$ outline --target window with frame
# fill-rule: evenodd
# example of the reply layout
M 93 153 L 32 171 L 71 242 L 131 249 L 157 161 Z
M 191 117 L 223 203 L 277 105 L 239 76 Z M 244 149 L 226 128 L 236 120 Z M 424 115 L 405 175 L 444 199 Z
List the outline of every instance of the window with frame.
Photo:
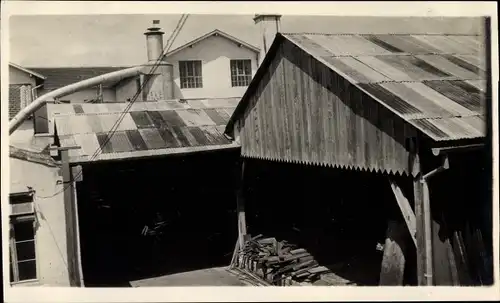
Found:
M 202 62 L 199 60 L 194 60 L 192 61 L 179 61 L 179 67 L 180 83 L 181 89 L 190 88 L 203 88 L 202 73 Z
M 32 192 L 22 194 L 10 194 L 10 201 L 11 210 L 10 219 L 10 235 L 9 239 L 10 261 L 10 282 L 14 283 L 37 280 L 37 274 L 36 249 L 35 243 L 36 223 Z
M 231 81 L 232 87 L 248 86 L 252 78 L 251 60 L 247 59 L 242 60 L 231 60 L 230 63 L 231 77 Z

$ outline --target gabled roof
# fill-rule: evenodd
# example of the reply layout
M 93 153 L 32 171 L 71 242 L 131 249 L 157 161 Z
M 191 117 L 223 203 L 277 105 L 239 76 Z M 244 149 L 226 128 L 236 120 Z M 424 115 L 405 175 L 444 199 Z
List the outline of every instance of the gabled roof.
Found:
M 11 62 L 8 64 L 14 68 L 15 68 L 24 72 L 32 75 L 39 78 L 40 79 L 44 80 L 47 78 L 41 74 L 40 74 L 37 72 L 23 67 L 19 65 L 15 64 Z
M 485 62 L 485 47 L 483 37 L 472 35 L 423 35 L 401 34 L 396 35 L 320 34 L 301 33 L 283 34 L 279 33 L 227 125 L 226 132 L 230 134 L 235 120 L 244 113 L 251 96 L 271 63 L 280 44 L 287 41 L 299 48 L 351 83 L 357 88 L 434 140 L 441 141 L 480 138 L 484 137 L 486 132 L 485 114 L 487 69 Z
M 237 103 L 239 98 L 189 100 L 183 103 L 176 100 L 152 102 L 135 102 L 126 114 L 122 115 L 129 103 L 77 104 L 50 104 L 49 117 L 54 120 L 56 133 L 61 146 L 68 146 L 79 145 L 81 149 L 69 151 L 70 161 L 74 163 L 82 163 L 90 161 L 98 161 L 139 158 L 224 149 L 240 147 L 224 137 L 224 128 Z M 121 121 L 111 137 L 107 139 L 113 127 L 121 116 Z M 95 151 L 100 151 L 98 155 L 94 157 Z
M 57 89 L 77 82 L 108 73 L 120 70 L 127 68 L 128 67 L 57 67 L 53 68 L 30 68 L 33 70 L 46 75 L 46 79 L 44 83 L 44 89 L 49 90 Z M 104 88 L 111 86 L 109 85 L 103 84 Z
M 212 31 L 183 45 L 167 53 L 166 56 L 167 58 L 172 55 L 182 50 L 202 41 L 210 37 L 215 36 L 219 36 L 227 39 L 235 43 L 245 47 L 259 54 L 260 50 L 260 49 L 239 39 L 224 32 L 218 29 L 216 29 Z

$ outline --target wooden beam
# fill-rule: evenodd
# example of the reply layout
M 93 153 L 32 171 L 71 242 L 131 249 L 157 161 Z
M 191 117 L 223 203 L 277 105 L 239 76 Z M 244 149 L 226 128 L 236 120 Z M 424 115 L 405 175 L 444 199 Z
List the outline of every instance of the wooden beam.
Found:
M 427 184 L 423 178 L 420 156 L 416 139 L 415 137 L 410 146 L 411 156 L 414 195 L 415 207 L 416 229 L 417 257 L 417 266 L 418 286 L 433 285 L 432 272 L 432 263 L 431 230 L 431 221 L 429 197 Z
M 430 206 L 430 199 L 428 185 L 427 181 L 422 177 L 421 179 L 423 198 L 423 213 L 424 217 L 423 220 L 425 240 L 425 256 L 426 254 L 425 263 L 425 267 L 426 271 L 425 275 L 426 281 L 426 285 L 431 286 L 433 285 L 433 261 L 432 238 L 432 222 Z
M 238 242 L 240 246 L 240 249 L 243 249 L 245 242 L 245 236 L 247 233 L 246 224 L 245 205 L 244 201 L 245 175 L 245 160 L 242 160 L 241 171 L 241 178 L 239 184 L 238 192 L 237 197 L 237 202 L 238 224 Z
M 416 220 L 415 215 L 408 200 L 403 193 L 401 189 L 391 177 L 389 181 L 399 207 L 406 223 L 408 230 L 413 241 L 416 247 L 417 246 L 416 233 Z
M 403 286 L 406 260 L 405 256 L 407 233 L 406 234 L 404 223 L 396 221 L 389 221 L 386 235 L 386 239 L 384 247 L 384 252 L 381 267 L 379 285 L 384 286 Z
M 236 242 L 232 257 L 229 267 L 230 268 L 234 268 L 238 255 L 239 250 L 240 246 L 239 243 L 239 239 L 237 239 Z
M 68 148 L 58 148 L 61 154 L 63 185 L 63 194 L 65 213 L 66 235 L 67 256 L 67 260 L 70 283 L 71 286 L 82 287 L 83 281 L 83 277 L 81 265 L 81 259 L 79 247 L 78 218 L 77 220 L 76 194 L 73 176 L 69 161 L 69 150 L 75 147 L 70 147 Z
M 415 205 L 416 233 L 417 255 L 417 270 L 418 284 L 419 286 L 428 285 L 432 285 L 432 263 L 431 230 L 431 222 L 429 196 L 427 184 L 423 178 L 418 138 L 409 138 L 409 145 L 410 157 L 409 166 L 413 180 L 414 201 Z

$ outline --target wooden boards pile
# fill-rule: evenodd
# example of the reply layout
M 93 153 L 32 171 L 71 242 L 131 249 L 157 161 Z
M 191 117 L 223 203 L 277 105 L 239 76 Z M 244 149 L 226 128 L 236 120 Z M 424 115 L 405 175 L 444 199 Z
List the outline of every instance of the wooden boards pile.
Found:
M 295 282 L 313 282 L 319 279 L 321 274 L 328 273 L 329 269 L 323 266 L 319 266 L 317 262 L 305 249 L 299 248 L 292 244 L 290 244 L 285 241 L 278 241 L 274 238 L 264 238 L 260 235 L 247 241 L 243 249 L 239 251 L 237 262 L 237 267 L 253 273 L 272 285 L 281 286 L 295 285 Z

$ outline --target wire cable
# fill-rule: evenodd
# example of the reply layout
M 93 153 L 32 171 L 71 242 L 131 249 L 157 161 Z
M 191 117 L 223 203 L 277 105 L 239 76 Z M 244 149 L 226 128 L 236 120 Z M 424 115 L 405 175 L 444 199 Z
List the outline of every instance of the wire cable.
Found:
M 166 54 L 170 49 L 178 34 L 182 29 L 189 15 L 184 13 L 178 21 L 177 25 L 171 34 L 159 57 L 156 60 L 150 72 L 146 75 L 145 80 L 142 85 L 135 94 L 132 99 L 120 115 L 116 122 L 113 125 L 107 135 L 105 142 L 98 147 L 91 157 L 89 161 L 90 162 L 94 161 L 99 155 L 102 151 L 102 146 L 106 145 L 114 134 L 127 113 L 143 91 L 145 87 L 151 78 L 150 76 L 154 73 L 159 66 Z M 51 195 L 47 196 L 35 196 L 38 198 L 44 199 L 51 198 L 58 195 L 62 193 L 69 188 L 76 181 L 72 180 L 70 184 L 59 191 Z M 74 178 L 76 179 L 82 175 L 83 171 L 82 169 Z

